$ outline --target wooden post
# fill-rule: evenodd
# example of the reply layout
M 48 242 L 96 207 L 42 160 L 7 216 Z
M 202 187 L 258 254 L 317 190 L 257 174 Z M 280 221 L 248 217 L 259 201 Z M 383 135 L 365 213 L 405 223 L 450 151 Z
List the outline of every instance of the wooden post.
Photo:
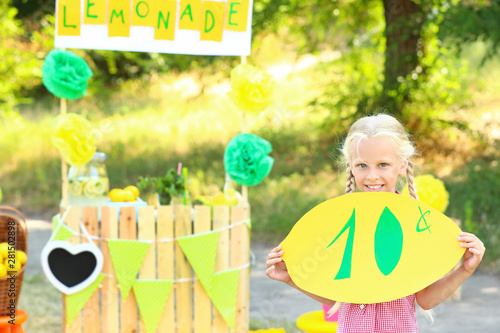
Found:
M 212 307 L 210 298 L 199 280 L 196 279 L 194 289 L 194 332 L 198 333 L 211 333 Z M 194 234 L 197 234 L 210 231 L 211 229 L 211 212 L 209 206 L 195 206 L 194 227 Z
M 249 265 L 250 253 L 250 231 L 247 225 L 241 222 L 249 218 L 249 206 L 234 206 L 231 210 L 231 223 L 233 227 L 231 230 L 231 268 L 235 268 L 247 265 L 249 266 L 240 269 L 237 304 L 236 311 L 235 332 L 248 332 L 249 328 L 249 287 L 250 269 Z
M 229 255 L 230 246 L 229 239 L 229 230 L 226 229 L 219 232 L 219 237 L 218 244 L 215 267 L 215 272 L 223 271 L 230 268 Z M 213 229 L 215 230 L 229 227 L 229 206 L 213 206 Z M 229 328 L 227 324 L 216 308 L 214 308 L 213 315 L 213 328 L 216 333 L 228 332 Z
M 175 244 L 176 284 L 176 303 L 177 333 L 191 333 L 193 325 L 193 301 L 192 303 L 193 274 L 191 266 L 184 254 L 177 241 Z M 184 236 L 191 235 L 192 231 L 191 210 L 190 206 L 185 206 L 179 205 L 175 207 L 175 237 L 178 238 Z M 177 280 L 186 280 L 181 282 Z
M 154 206 L 147 206 L 145 207 L 139 207 L 138 234 L 139 240 L 155 240 L 155 225 Z M 149 248 L 145 256 L 141 267 L 139 273 L 139 279 L 149 279 L 156 280 L 156 248 L 153 243 Z M 140 332 L 146 332 L 146 327 L 142 319 L 140 322 Z
M 102 273 L 109 275 L 103 280 L 102 297 L 102 332 L 119 332 L 119 303 L 120 297 L 118 291 L 118 285 L 110 254 L 109 248 L 106 241 L 101 241 L 101 248 L 103 255 L 103 266 Z M 101 234 L 104 239 L 118 239 L 118 216 L 116 207 L 111 207 L 103 206 L 101 209 Z
M 174 271 L 175 267 L 174 244 L 173 206 L 158 206 L 157 219 L 157 240 L 172 239 L 170 242 L 161 241 L 157 243 L 158 260 L 158 279 L 174 280 L 175 276 Z M 158 333 L 174 333 L 176 324 L 175 315 L 175 297 L 176 291 L 174 287 L 169 296 L 166 306 L 159 323 L 158 328 Z
M 61 158 L 61 165 L 62 187 L 62 206 L 60 211 L 65 212 L 68 206 L 69 189 L 68 172 L 68 168 L 67 164 L 63 158 Z M 60 114 L 64 116 L 67 112 L 67 101 L 65 98 L 61 98 L 60 101 Z
M 122 296 L 121 307 L 121 333 L 138 333 L 138 309 L 136 299 L 132 289 L 131 289 L 126 300 L 124 301 Z M 136 211 L 135 207 L 120 207 L 120 239 L 126 239 L 135 240 L 137 239 L 136 226 Z
M 100 313 L 99 292 L 100 291 L 96 290 L 84 307 L 83 311 L 83 315 L 84 333 L 100 333 Z M 85 228 L 88 234 L 94 236 L 99 236 L 98 219 L 98 206 L 92 206 L 90 207 L 82 207 L 82 221 Z M 82 241 L 89 242 L 86 238 L 82 237 Z
M 63 221 L 71 230 L 76 231 L 80 231 L 80 207 L 69 207 L 65 220 Z M 67 325 L 66 320 L 66 311 L 63 311 L 63 328 L 65 333 L 82 333 L 82 316 L 80 311 L 76 318 L 72 321 L 71 325 Z M 70 244 L 75 245 L 79 244 L 81 241 L 80 236 L 72 236 L 68 241 Z M 65 303 L 66 295 L 63 294 L 63 306 L 65 310 L 66 308 Z

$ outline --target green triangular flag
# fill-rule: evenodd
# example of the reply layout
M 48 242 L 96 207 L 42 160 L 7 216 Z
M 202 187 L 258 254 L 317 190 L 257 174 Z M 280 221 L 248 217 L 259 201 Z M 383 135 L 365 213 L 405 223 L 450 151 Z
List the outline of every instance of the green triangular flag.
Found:
M 233 269 L 215 273 L 213 279 L 211 288 L 208 293 L 213 303 L 230 328 L 234 329 L 236 310 L 237 296 L 239 281 L 239 275 L 240 269 Z
M 252 229 L 251 219 L 247 219 L 249 220 L 245 220 L 244 223 L 249 227 L 247 228 Z
M 61 221 L 59 219 L 57 216 L 54 216 L 52 222 L 52 232 L 54 235 L 52 239 L 53 241 L 58 240 L 66 241 L 66 240 L 70 238 L 74 235 L 65 224 Z
M 99 275 L 93 283 L 86 288 L 76 293 L 66 296 L 66 321 L 67 325 L 71 325 L 72 322 L 80 312 L 99 286 L 99 285 L 105 277 L 104 273 Z
M 177 239 L 178 243 L 189 261 L 192 267 L 206 291 L 210 288 L 214 273 L 215 262 L 216 256 L 219 232 L 210 232 L 182 237 Z
M 136 280 L 133 284 L 134 293 L 136 297 L 139 308 L 147 333 L 156 332 L 157 326 L 159 322 L 166 303 L 173 286 L 173 281 L 165 280 Z
M 116 277 L 120 286 L 120 290 L 123 301 L 127 298 L 130 290 L 140 268 L 144 258 L 151 243 L 147 242 L 132 240 L 116 239 L 114 240 L 107 240 L 108 245 Z

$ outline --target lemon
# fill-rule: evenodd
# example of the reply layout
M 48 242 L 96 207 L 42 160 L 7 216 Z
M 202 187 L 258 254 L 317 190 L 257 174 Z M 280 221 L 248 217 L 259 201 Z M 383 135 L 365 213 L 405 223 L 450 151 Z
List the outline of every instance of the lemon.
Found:
M 16 258 L 17 259 L 6 259 L 4 263 L 7 269 L 7 271 L 17 273 L 22 267 L 22 265 L 20 261 Z
M 8 254 L 9 250 L 13 251 L 13 249 L 8 243 L 4 242 L 2 243 L 0 243 L 0 258 L 1 260 L 0 261 L 4 261 L 3 260 L 2 258 L 7 258 L 9 253 Z
M 93 185 L 94 185 L 94 193 L 95 193 L 101 196 L 102 195 L 104 195 L 107 190 L 107 187 L 105 182 L 101 179 L 97 179 Z
M 21 250 L 16 250 L 16 259 L 23 265 L 25 264 L 27 260 L 27 256 L 25 252 Z
M 129 190 L 123 190 L 124 197 L 124 201 L 129 202 L 137 201 L 136 200 L 136 198 L 133 192 Z
M 121 202 L 125 201 L 125 194 L 123 190 L 121 189 L 112 189 L 108 194 L 108 196 L 112 202 Z
M 99 186 L 102 186 L 102 182 L 101 182 L 97 179 L 89 179 L 86 183 L 83 190 L 85 196 L 91 199 L 95 199 L 99 196 L 98 189 Z M 103 189 L 101 193 L 104 193 Z
M 70 180 L 69 183 L 69 193 L 73 196 L 80 196 L 82 193 L 82 186 L 80 182 L 76 180 Z
M 6 277 L 7 275 L 7 268 L 5 267 L 6 266 L 0 263 L 0 278 Z
M 133 193 L 134 197 L 134 199 L 138 198 L 140 194 L 140 192 L 138 188 L 136 186 L 130 185 L 123 189 L 126 191 L 128 190 L 129 191 Z

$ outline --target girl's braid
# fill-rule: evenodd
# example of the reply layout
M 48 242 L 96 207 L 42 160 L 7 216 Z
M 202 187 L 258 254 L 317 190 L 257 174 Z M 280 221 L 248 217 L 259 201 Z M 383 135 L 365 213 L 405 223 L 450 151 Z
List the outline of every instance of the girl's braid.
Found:
M 347 165 L 346 172 L 347 172 L 346 179 L 346 184 L 345 193 L 347 194 L 356 192 L 356 188 L 355 179 L 353 175 L 351 170 L 350 165 Z
M 413 167 L 413 163 L 411 160 L 408 162 L 407 173 L 408 186 L 410 197 L 416 200 L 419 200 L 417 193 L 417 192 L 414 181 Z

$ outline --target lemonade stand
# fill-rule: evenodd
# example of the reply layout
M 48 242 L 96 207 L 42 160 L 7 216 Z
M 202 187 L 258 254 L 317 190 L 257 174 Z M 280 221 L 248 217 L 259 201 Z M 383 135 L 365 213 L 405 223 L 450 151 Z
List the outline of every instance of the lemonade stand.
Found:
M 224 157 L 225 170 L 230 178 L 242 186 L 242 197 L 237 201 L 226 200 L 224 195 L 200 198 L 204 205 L 187 206 L 185 198 L 179 205 L 160 203 L 154 206 L 142 201 L 136 187 L 131 185 L 124 189 L 111 189 L 104 164 L 106 155 L 96 151 L 91 124 L 81 116 L 67 112 L 67 100 L 83 97 L 92 71 L 83 60 L 70 51 L 53 50 L 45 61 L 43 70 L 45 87 L 61 100 L 61 114 L 57 120 L 52 141 L 62 155 L 62 197 L 60 213 L 53 218 L 53 234 L 41 254 L 42 266 L 48 280 L 63 293 L 63 332 L 215 332 L 248 332 L 249 318 L 250 228 L 250 209 L 247 199 L 247 187 L 259 184 L 271 171 L 273 159 L 267 155 L 273 150 L 267 141 L 247 133 L 242 133 L 229 142 Z M 169 1 L 162 3 L 150 0 L 136 1 L 70 1 L 56 0 L 56 21 L 55 46 L 61 48 L 81 48 L 210 55 L 240 55 L 243 64 L 250 53 L 252 1 Z M 246 131 L 245 112 L 259 112 L 268 107 L 271 101 L 272 83 L 268 75 L 249 65 L 240 65 L 231 73 L 232 99 L 242 115 L 242 132 Z

